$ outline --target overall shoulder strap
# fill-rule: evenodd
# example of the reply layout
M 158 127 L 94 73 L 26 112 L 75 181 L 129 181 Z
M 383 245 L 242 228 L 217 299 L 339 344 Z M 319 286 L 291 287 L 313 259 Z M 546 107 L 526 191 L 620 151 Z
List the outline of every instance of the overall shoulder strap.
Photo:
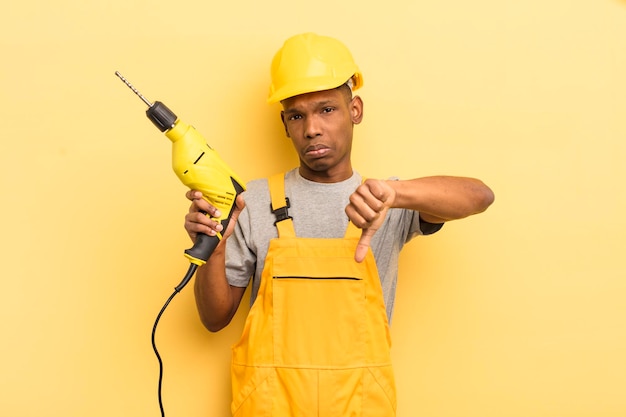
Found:
M 292 217 L 288 215 L 288 209 L 290 206 L 288 198 L 285 197 L 284 177 L 285 173 L 279 173 L 268 178 L 268 181 L 271 198 L 271 208 L 272 212 L 276 217 L 274 224 L 277 228 L 279 237 L 295 237 L 295 229 L 294 229 Z

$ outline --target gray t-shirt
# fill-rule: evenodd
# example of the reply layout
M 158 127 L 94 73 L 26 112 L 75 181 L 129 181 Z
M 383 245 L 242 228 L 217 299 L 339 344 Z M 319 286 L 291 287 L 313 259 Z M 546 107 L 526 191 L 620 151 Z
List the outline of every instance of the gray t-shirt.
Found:
M 251 304 L 255 299 L 260 285 L 260 281 L 270 240 L 279 236 L 273 222 L 277 220 L 271 209 L 271 199 L 267 179 L 258 179 L 250 182 L 244 195 L 246 206 L 240 215 L 234 232 L 227 242 L 226 262 L 227 276 L 230 286 L 247 287 L 252 276 L 253 280 L 251 298 Z M 293 219 L 296 236 L 311 238 L 340 238 L 344 236 L 348 223 L 345 208 L 349 202 L 349 197 L 362 182 L 361 176 L 356 172 L 347 180 L 337 183 L 318 183 L 303 179 L 296 168 L 285 174 L 285 194 L 290 202 L 289 214 Z M 398 271 L 398 257 L 403 245 L 417 235 L 432 233 L 437 230 L 425 231 L 420 229 L 419 212 L 403 209 L 390 209 L 383 225 L 372 238 L 371 245 L 380 277 L 388 317 L 391 322 Z

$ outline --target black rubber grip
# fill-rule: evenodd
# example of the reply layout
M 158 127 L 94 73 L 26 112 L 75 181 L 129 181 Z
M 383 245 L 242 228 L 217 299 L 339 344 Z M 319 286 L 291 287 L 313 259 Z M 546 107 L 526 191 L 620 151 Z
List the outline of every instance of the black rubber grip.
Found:
M 186 254 L 195 259 L 201 260 L 205 262 L 207 261 L 221 240 L 216 236 L 211 236 L 204 234 L 198 234 L 195 243 L 192 248 L 185 250 Z

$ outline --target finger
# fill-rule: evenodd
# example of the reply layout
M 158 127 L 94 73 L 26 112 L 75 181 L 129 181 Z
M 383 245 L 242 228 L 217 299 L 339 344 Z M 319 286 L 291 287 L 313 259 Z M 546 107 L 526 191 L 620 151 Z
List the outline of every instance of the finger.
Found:
M 193 200 L 202 198 L 202 194 L 200 191 L 194 190 L 188 190 L 185 195 L 187 199 L 193 201 Z
M 373 209 L 364 200 L 363 196 L 357 193 L 353 193 L 350 197 L 350 203 L 346 206 L 345 211 L 351 221 L 360 228 L 366 228 L 370 226 L 373 221 L 377 218 L 378 212 Z
M 229 237 L 233 232 L 236 223 L 239 216 L 241 212 L 245 206 L 245 202 L 243 196 L 241 194 L 236 197 L 235 203 L 235 207 L 231 214 L 230 219 L 225 231 L 222 234 L 223 238 Z
M 206 199 L 202 198 L 202 194 L 200 192 L 200 198 L 196 198 L 192 199 L 192 203 L 189 212 L 200 212 L 211 217 L 216 218 L 220 218 L 222 214 L 220 210 L 219 210 L 209 202 Z
M 218 209 L 203 198 L 203 195 L 201 191 L 190 189 L 185 194 L 186 198 L 190 200 L 192 204 L 190 211 L 199 211 L 209 215 L 217 218 L 221 217 L 221 213 Z
M 223 230 L 222 224 L 212 219 L 206 215 L 200 212 L 193 212 L 185 216 L 185 228 L 188 232 L 190 234 L 202 233 L 210 235 L 215 235 Z
M 370 244 L 372 238 L 377 231 L 382 225 L 386 217 L 387 210 L 389 209 L 385 208 L 378 214 L 376 219 L 370 224 L 366 227 L 364 227 L 360 238 L 356 248 L 355 255 L 355 260 L 358 262 L 362 262 L 367 254 Z
M 363 229 L 359 242 L 357 244 L 354 258 L 356 262 L 362 262 L 365 258 L 368 252 L 370 245 L 371 240 L 373 235 L 375 234 L 375 229 Z

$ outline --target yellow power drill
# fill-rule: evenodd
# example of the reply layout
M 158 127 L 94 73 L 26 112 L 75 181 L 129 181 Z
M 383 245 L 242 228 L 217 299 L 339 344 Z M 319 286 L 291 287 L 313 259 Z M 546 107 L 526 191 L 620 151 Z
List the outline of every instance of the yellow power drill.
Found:
M 161 102 L 157 101 L 152 103 L 148 100 L 117 71 L 115 73 L 126 85 L 148 105 L 146 115 L 162 133 L 172 141 L 172 166 L 174 171 L 183 184 L 192 189 L 201 191 L 204 199 L 220 210 L 222 216 L 214 220 L 219 221 L 225 230 L 235 207 L 235 198 L 245 190 L 245 185 L 222 159 L 215 150 L 211 148 L 195 128 L 179 120 L 175 114 Z M 203 265 L 208 259 L 221 239 L 221 234 L 214 236 L 199 234 L 193 247 L 185 250 L 184 254 L 195 267 L 191 272 L 176 289 L 180 291 L 187 283 L 197 267 Z
M 211 148 L 194 127 L 180 121 L 174 113 L 162 103 L 158 101 L 151 103 L 117 71 L 115 73 L 126 85 L 148 105 L 146 115 L 172 142 L 172 166 L 176 174 L 183 183 L 190 188 L 201 191 L 204 199 L 220 210 L 222 216 L 214 220 L 220 221 L 225 231 L 234 210 L 236 197 L 245 190 L 245 185 L 220 157 L 215 150 Z M 157 316 L 152 332 L 152 345 L 160 366 L 159 371 L 158 396 L 161 416 L 165 416 L 162 398 L 162 392 L 163 364 L 156 345 L 155 336 L 157 326 L 163 313 L 175 295 L 183 289 L 193 276 L 197 268 L 206 262 L 222 238 L 221 234 L 214 236 L 199 234 L 192 248 L 185 250 L 184 255 L 192 262 L 185 276 L 175 289 Z

